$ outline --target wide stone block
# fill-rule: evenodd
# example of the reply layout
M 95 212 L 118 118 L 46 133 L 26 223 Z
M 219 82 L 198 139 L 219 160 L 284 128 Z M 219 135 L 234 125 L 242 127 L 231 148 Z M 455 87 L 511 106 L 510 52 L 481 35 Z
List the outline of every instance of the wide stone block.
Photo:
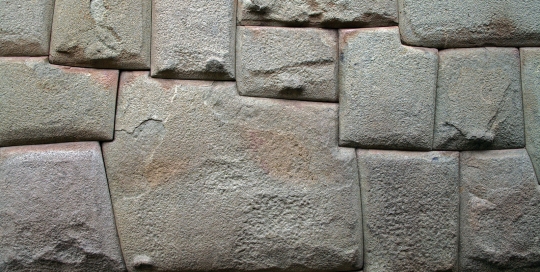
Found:
M 526 148 L 529 154 L 536 172 L 536 176 L 540 178 L 540 48 L 520 48 L 521 63 L 521 67 L 523 98 L 523 105 L 525 125 L 525 130 Z
M 337 102 L 338 98 L 337 84 L 338 72 L 338 39 L 336 31 L 310 28 L 258 27 L 238 27 L 237 42 L 237 81 L 239 93 L 243 95 L 293 99 L 304 100 L 333 101 Z
M 520 71 L 520 60 L 518 48 L 477 48 L 475 49 L 452 49 L 440 51 L 434 139 L 433 148 L 441 150 L 463 150 L 519 148 L 524 146 L 524 128 Z
M 235 78 L 235 35 L 236 23 L 235 18 L 236 0 L 154 0 L 152 12 L 152 54 L 151 73 L 152 77 L 190 79 L 231 80 Z
M 151 16 L 151 2 L 147 0 L 122 1 L 112 0 L 56 0 L 51 40 L 50 59 L 51 63 L 64 65 L 101 68 L 126 69 L 150 69 Z
M 120 239 L 129 270 L 193 271 L 351 271 L 362 267 L 362 232 L 358 174 L 354 149 L 337 147 L 337 104 L 278 100 L 238 96 L 233 82 L 178 81 L 151 78 L 144 72 L 122 73 L 118 109 L 115 141 L 104 143 L 103 150 Z
M 84 142 L 47 145 L 0 148 L 0 271 L 125 271 L 115 226 L 112 208 L 100 146 L 98 142 Z
M 459 152 L 421 152 L 399 151 L 357 150 L 361 185 L 364 232 L 364 272 L 403 271 L 457 271 L 458 247 L 459 211 Z
M 438 58 L 436 49 L 410 47 L 401 45 L 399 38 L 399 31 L 397 27 L 389 28 L 356 29 L 340 30 L 340 64 L 339 68 L 340 100 L 339 122 L 340 144 L 346 146 L 353 146 L 365 148 L 420 150 L 431 150 L 433 135 L 433 126 Z
M 463 152 L 461 156 L 461 163 L 460 248 L 460 271 L 488 272 L 495 271 L 514 271 L 527 272 L 540 271 L 540 208 L 540 191 L 531 162 L 527 153 L 524 149 L 510 150 Z
M 118 75 L 118 71 L 68 67 L 48 64 L 46 57 L 28 58 L 5 57 L 0 59 L 0 146 L 34 144 L 73 141 L 104 140 L 112 140 L 114 131 L 114 121 Z

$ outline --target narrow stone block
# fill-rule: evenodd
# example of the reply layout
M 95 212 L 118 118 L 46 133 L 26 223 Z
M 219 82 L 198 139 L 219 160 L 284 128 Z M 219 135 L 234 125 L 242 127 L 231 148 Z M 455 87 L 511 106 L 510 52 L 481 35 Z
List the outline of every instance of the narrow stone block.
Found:
M 457 271 L 458 250 L 459 170 L 459 154 L 455 152 L 420 152 L 398 151 L 357 150 L 361 184 L 364 231 L 364 272 L 405 271 Z
M 402 46 L 399 39 L 399 31 L 397 27 L 384 28 L 340 30 L 340 61 L 339 74 L 340 94 L 339 129 L 341 145 L 368 148 L 422 150 L 430 150 L 432 145 L 435 95 L 438 59 L 437 50 L 433 49 Z
M 539 271 L 540 255 L 540 205 L 540 191 L 531 162 L 527 153 L 523 148 L 518 150 L 507 150 L 463 152 L 461 156 L 461 168 L 460 255 L 460 271 L 467 272 L 517 271 L 524 272 Z
M 433 148 L 441 150 L 463 150 L 519 148 L 524 146 L 524 128 L 521 85 L 520 80 L 520 60 L 518 48 L 477 48 L 475 49 L 452 49 L 440 51 L 434 139 Z
M 99 142 L 87 142 L 0 148 L 0 271 L 125 271 L 115 226 L 110 197 Z
M 74 0 L 56 0 L 51 41 L 50 62 L 56 64 L 100 68 L 127 69 L 150 69 L 151 2 L 146 0 L 119 1 L 115 0 L 92 0 L 88 1 Z
M 152 12 L 152 54 L 151 73 L 152 77 L 190 79 L 231 80 L 235 78 L 235 33 L 236 25 L 235 20 L 236 0 L 154 0 Z
M 101 70 L 50 65 L 44 57 L 29 58 L 15 57 L 0 58 L 0 146 L 35 144 L 74 141 L 109 140 L 113 139 L 116 97 L 118 77 L 118 70 Z
M 243 95 L 304 100 L 329 101 L 337 102 L 338 98 L 337 84 L 338 70 L 338 39 L 336 31 L 310 28 L 258 27 L 238 27 L 237 42 L 237 81 L 239 93 Z
M 536 172 L 536 176 L 540 178 L 540 48 L 520 48 L 521 64 L 522 85 L 523 93 L 523 102 L 525 125 L 525 130 L 526 148 L 529 154 Z
M 362 267 L 362 239 L 360 197 L 357 168 L 354 149 L 337 147 L 337 104 L 264 99 L 238 96 L 234 82 L 186 81 L 154 79 L 143 72 L 122 73 L 120 88 L 115 140 L 104 144 L 103 149 L 120 238 L 128 269 L 135 270 L 145 268 L 162 271 L 296 271 L 349 271 Z

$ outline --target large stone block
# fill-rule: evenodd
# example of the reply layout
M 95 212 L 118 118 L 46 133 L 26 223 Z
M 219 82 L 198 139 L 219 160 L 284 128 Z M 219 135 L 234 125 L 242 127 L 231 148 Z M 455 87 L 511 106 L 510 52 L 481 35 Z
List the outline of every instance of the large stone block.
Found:
M 151 6 L 151 2 L 147 0 L 122 1 L 114 0 L 56 0 L 51 40 L 50 61 L 55 64 L 101 68 L 128 69 L 150 69 Z
M 108 140 L 113 139 L 118 72 L 114 70 L 101 70 L 50 65 L 43 57 L 30 58 L 6 57 L 0 59 L 0 146 L 47 143 L 71 141 Z
M 237 81 L 239 93 L 243 95 L 294 99 L 303 100 L 338 101 L 337 81 L 338 73 L 338 40 L 337 31 L 309 28 L 257 27 L 238 27 L 237 42 Z
M 520 148 L 524 146 L 524 133 L 519 51 L 514 48 L 478 48 L 474 49 L 452 49 L 440 51 L 434 139 L 433 148 L 441 150 L 463 150 Z
M 455 152 L 421 152 L 399 151 L 357 150 L 361 185 L 364 232 L 364 272 L 403 271 L 457 271 L 458 250 L 459 208 L 459 154 Z
M 54 8 L 54 0 L 35 0 L 29 1 L 7 0 L 0 0 L 0 56 L 41 56 L 48 55 L 49 51 L 49 44 L 53 12 Z
M 398 27 L 382 28 L 340 30 L 340 76 L 339 80 L 340 88 L 339 98 L 340 102 L 340 145 L 355 146 L 365 148 L 429 150 L 432 144 L 436 84 L 438 59 L 437 50 L 433 49 L 408 47 L 400 44 Z
M 529 154 L 536 172 L 536 176 L 540 178 L 540 48 L 520 48 L 523 98 L 523 102 L 525 125 L 525 130 L 526 148 Z
M 115 226 L 105 171 L 99 143 L 94 142 L 0 148 L 0 271 L 125 271 Z
M 337 147 L 337 104 L 276 100 L 238 96 L 233 82 L 178 81 L 149 78 L 145 72 L 122 73 L 118 109 L 115 140 L 102 145 L 122 248 L 129 270 L 141 270 L 148 268 L 164 271 L 349 271 L 362 266 L 362 246 L 361 215 L 358 176 L 354 149 Z
M 191 79 L 230 80 L 235 78 L 235 33 L 236 23 L 235 18 L 236 0 L 154 0 L 152 12 L 152 53 L 151 74 L 155 77 L 168 78 Z
M 505 0 L 489 1 L 467 0 L 428 1 L 420 0 L 398 0 L 399 6 L 399 22 L 402 39 L 406 44 L 420 46 L 442 48 L 488 46 L 510 46 L 514 47 L 527 46 L 540 46 L 540 21 L 537 16 L 540 12 L 540 2 L 536 0 Z
M 460 243 L 460 271 L 466 272 L 470 271 L 479 272 L 506 271 L 535 272 L 540 270 L 540 191 L 530 159 L 524 149 L 508 150 L 463 152 L 461 156 L 461 168 Z

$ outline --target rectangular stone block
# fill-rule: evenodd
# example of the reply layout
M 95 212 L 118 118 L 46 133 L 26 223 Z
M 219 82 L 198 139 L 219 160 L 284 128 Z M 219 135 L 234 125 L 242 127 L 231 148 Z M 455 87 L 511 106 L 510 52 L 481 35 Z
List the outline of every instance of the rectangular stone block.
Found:
M 235 79 L 235 33 L 236 25 L 235 20 L 236 0 L 154 0 L 152 12 L 152 51 L 151 76 L 165 78 L 190 79 L 229 80 Z
M 340 144 L 344 146 L 352 146 L 366 148 L 420 150 L 427 150 L 431 149 L 433 135 L 433 126 L 438 58 L 436 49 L 410 47 L 401 45 L 399 38 L 399 31 L 397 27 L 388 28 L 354 29 L 340 30 L 340 63 L 339 70 L 340 100 L 339 122 Z
M 121 69 L 150 69 L 151 16 L 151 2 L 147 0 L 118 1 L 114 0 L 56 0 L 51 40 L 50 62 L 56 64 L 74 66 Z
M 110 140 L 113 138 L 118 74 L 117 70 L 101 70 L 50 65 L 44 57 L 29 58 L 15 57 L 0 58 L 0 146 L 22 145 L 74 141 Z
M 540 48 L 520 48 L 521 64 L 521 73 L 523 97 L 523 105 L 525 125 L 525 130 L 526 148 L 536 171 L 536 176 L 540 178 Z
M 337 31 L 309 28 L 257 27 L 238 27 L 237 42 L 237 81 L 239 93 L 243 95 L 304 100 L 329 101 L 337 102 L 338 98 L 337 83 L 338 69 Z

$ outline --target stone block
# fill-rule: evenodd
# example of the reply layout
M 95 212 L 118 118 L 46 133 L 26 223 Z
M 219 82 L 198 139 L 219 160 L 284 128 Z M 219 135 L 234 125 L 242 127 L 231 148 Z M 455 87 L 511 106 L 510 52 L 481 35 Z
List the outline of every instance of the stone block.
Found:
M 508 271 L 531 272 L 540 270 L 540 212 L 540 191 L 531 162 L 527 153 L 523 148 L 516 150 L 474 151 L 462 152 L 460 166 L 461 171 L 460 240 L 460 271 L 466 272 L 471 271 L 477 272 Z
M 304 100 L 329 101 L 337 102 L 338 98 L 337 84 L 338 70 L 338 39 L 336 31 L 310 28 L 260 27 L 238 27 L 237 40 L 237 81 L 239 93 L 243 95 Z
M 365 148 L 421 150 L 431 150 L 433 135 L 433 126 L 438 58 L 436 49 L 410 47 L 401 45 L 399 38 L 399 31 L 397 27 L 389 28 L 356 29 L 340 30 L 340 69 L 339 77 L 340 91 L 339 98 L 340 102 L 339 121 L 340 144 L 346 146 L 353 146 Z
M 452 49 L 440 51 L 434 138 L 433 148 L 441 150 L 466 150 L 519 148 L 524 146 L 524 133 L 519 51 L 514 48 L 477 48 L 473 49 Z
M 50 62 L 56 64 L 74 66 L 121 69 L 150 69 L 151 16 L 151 2 L 147 0 L 121 1 L 113 0 L 92 0 L 88 1 L 74 0 L 56 0 L 51 40 Z
M 120 239 L 127 265 L 129 270 L 150 269 L 164 271 L 346 271 L 362 268 L 362 248 L 361 212 L 357 168 L 354 149 L 337 147 L 337 104 L 266 99 L 238 96 L 234 82 L 218 82 L 167 80 L 151 78 L 144 72 L 128 72 L 121 75 L 115 140 L 102 145 Z
M 536 176 L 540 178 L 540 48 L 520 48 L 523 101 L 523 105 L 525 125 L 525 130 L 526 148 L 529 154 L 536 172 Z
M 118 70 L 101 70 L 50 65 L 44 57 L 27 58 L 17 57 L 5 57 L 0 59 L 0 146 L 35 144 L 74 141 L 109 140 L 113 139 L 116 97 L 118 78 Z
M 236 0 L 154 0 L 152 12 L 152 50 L 151 73 L 152 77 L 187 79 L 232 80 L 235 76 L 235 35 L 236 23 L 235 18 Z
M 11 147 L 0 148 L 0 271 L 125 271 L 115 226 L 112 208 L 100 146 L 98 142 L 84 142 L 33 146 Z

